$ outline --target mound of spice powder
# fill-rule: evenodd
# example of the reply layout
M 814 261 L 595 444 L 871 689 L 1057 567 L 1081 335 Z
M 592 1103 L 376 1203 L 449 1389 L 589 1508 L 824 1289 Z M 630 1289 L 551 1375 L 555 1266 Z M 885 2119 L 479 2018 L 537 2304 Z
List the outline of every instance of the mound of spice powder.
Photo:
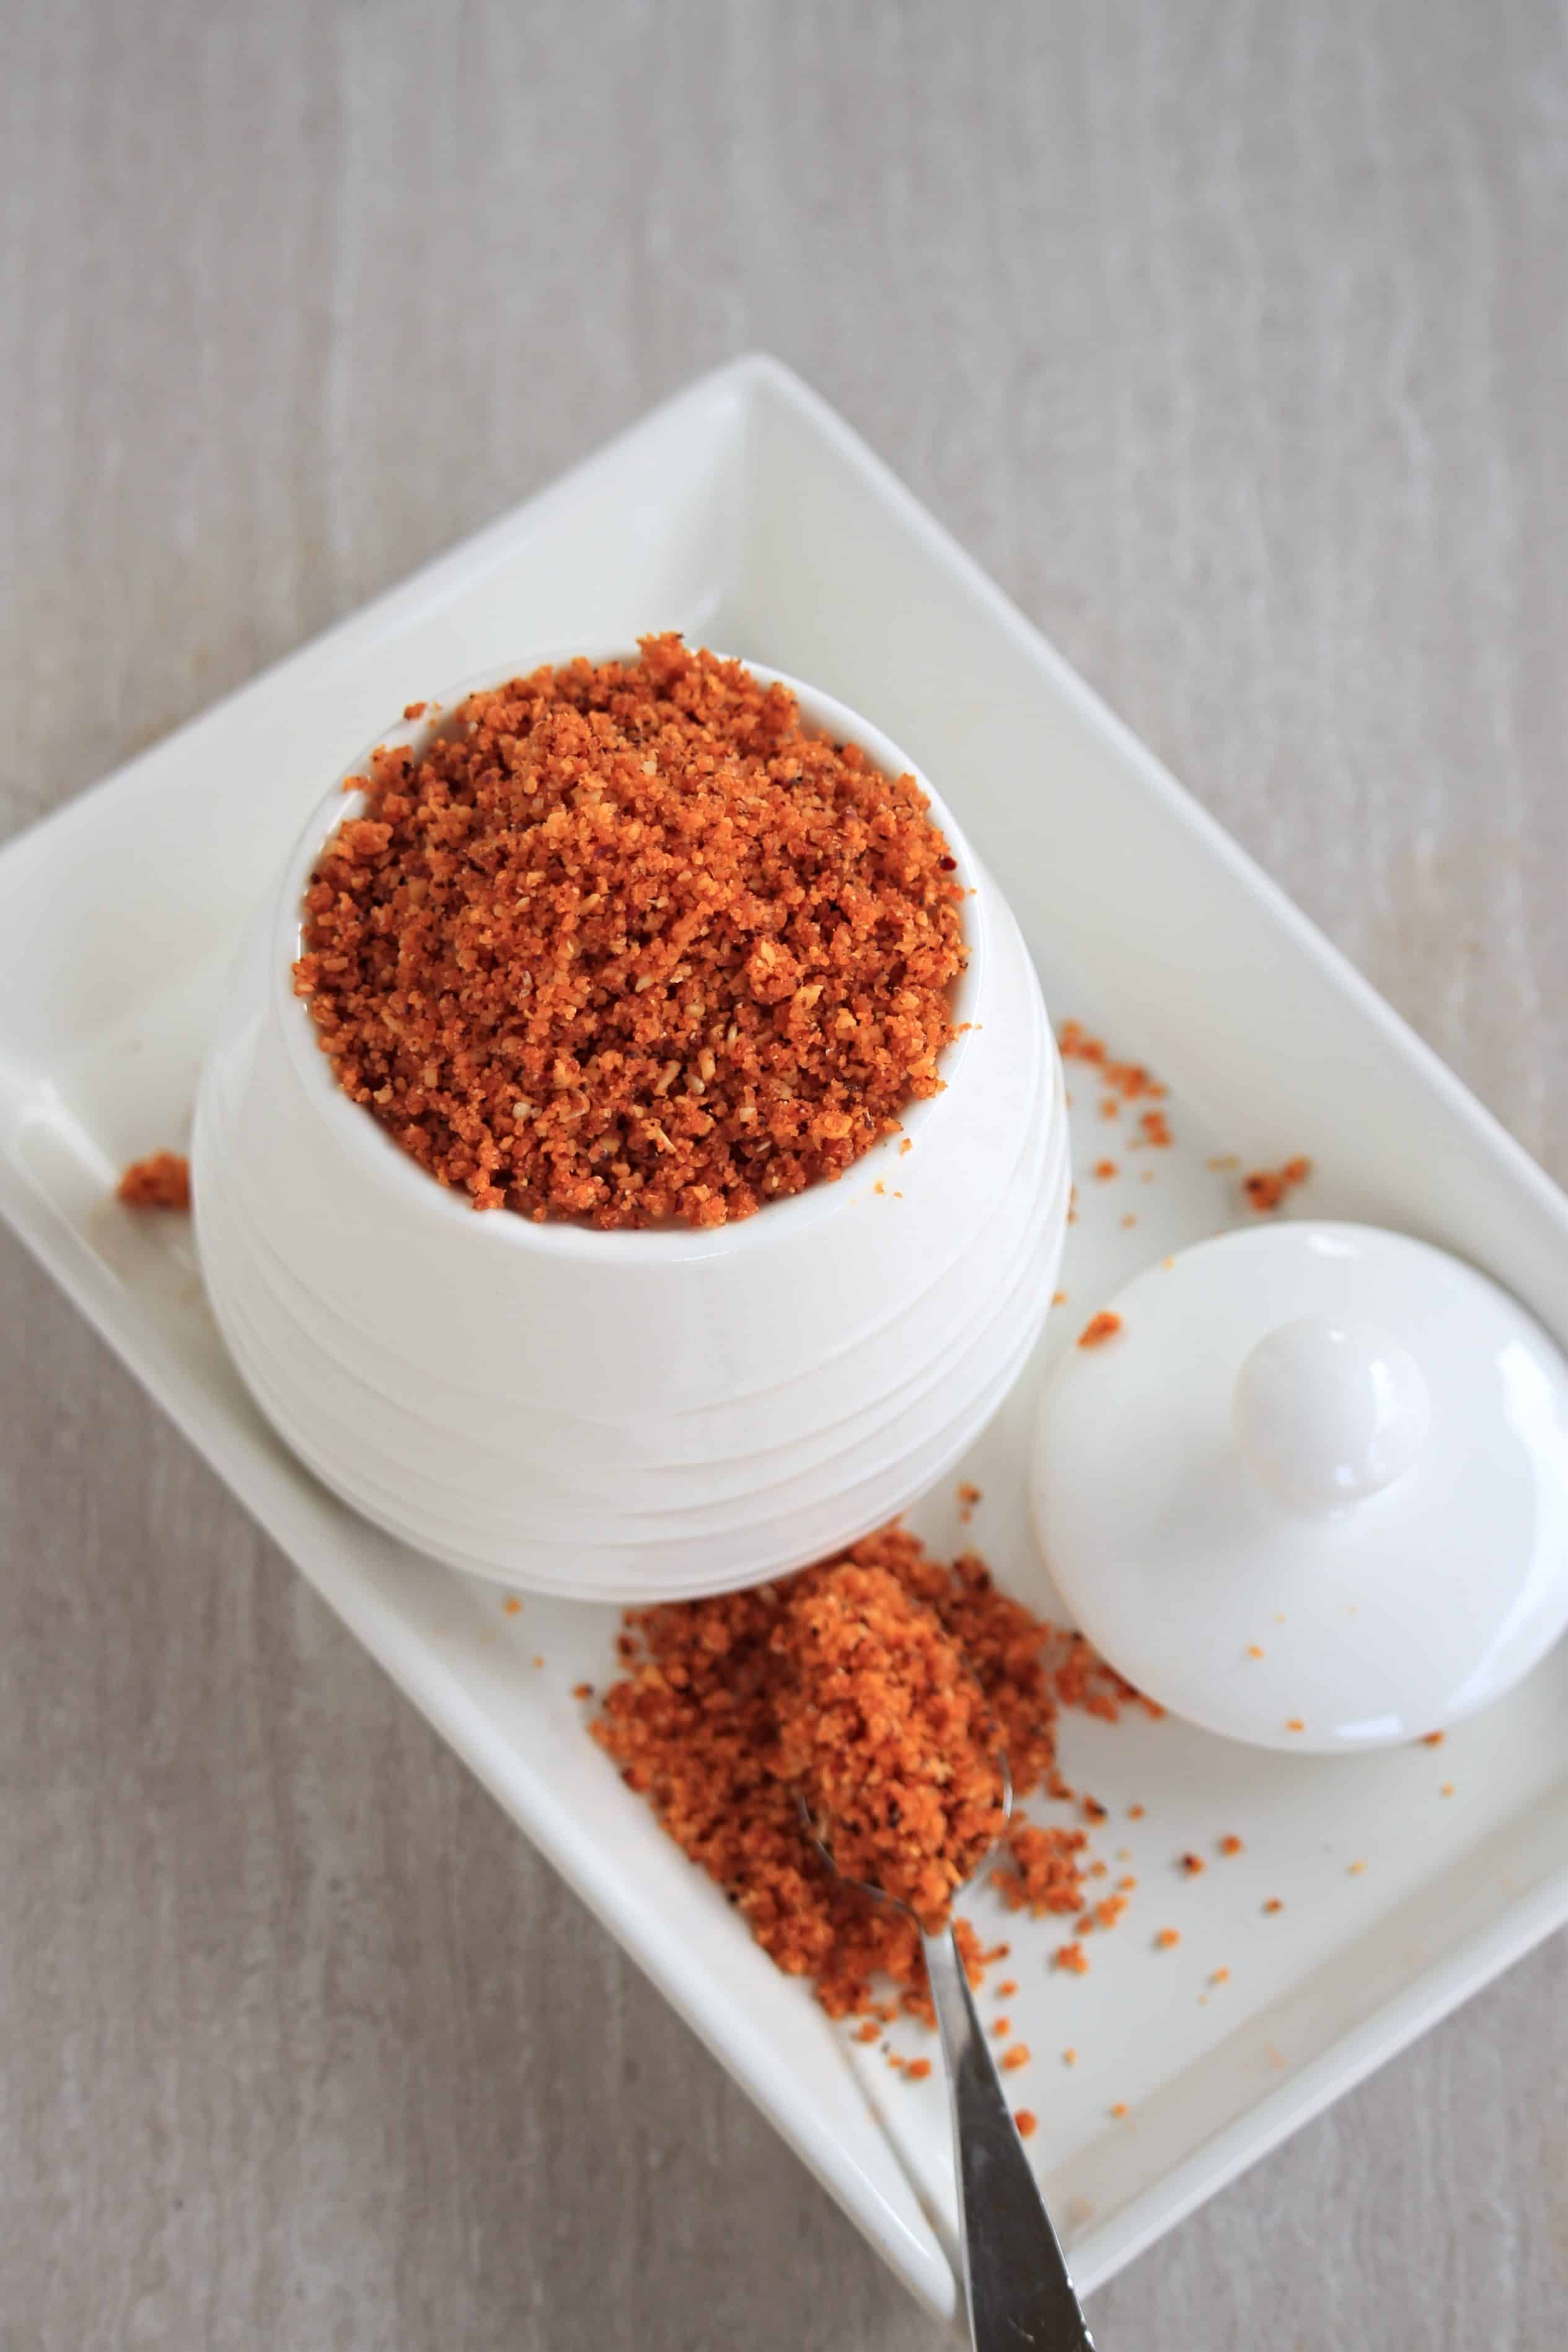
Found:
M 340 825 L 323 849 L 308 887 L 295 990 L 306 998 L 340 1084 L 443 1184 L 466 1189 L 477 1206 L 620 1228 L 672 1221 L 716 1226 L 842 1171 L 941 1085 L 938 1059 L 954 1036 L 950 991 L 966 960 L 955 862 L 913 777 L 883 777 L 856 748 L 813 738 L 787 690 L 669 635 L 645 638 L 634 664 L 573 662 L 468 698 L 424 755 L 382 748 L 361 780 L 367 810 Z
M 1018 1799 L 1038 1790 L 1063 1800 L 1072 1795 L 1057 1769 L 1057 1719 L 1063 1705 L 1113 1719 L 1137 1695 L 1076 1635 L 1056 1629 L 998 1590 L 980 1559 L 968 1553 L 948 1566 L 931 1559 L 910 1532 L 894 1526 L 794 1578 L 737 1593 L 629 1612 L 619 1647 L 627 1670 L 608 1690 L 590 1730 L 686 1854 L 721 1885 L 771 1958 L 789 1973 L 809 1976 L 830 2015 L 885 2014 L 878 1980 L 891 1980 L 904 2011 L 931 2021 L 920 1935 L 912 1918 L 859 1891 L 821 1859 L 802 1824 L 797 1793 L 810 1705 L 805 1676 L 820 1649 L 838 1646 L 828 1628 L 863 1617 L 864 1571 L 873 1571 L 882 1631 L 892 1631 L 890 1584 L 935 1623 L 921 1639 L 955 1645 L 977 1681 L 988 1716 L 989 1747 L 1006 1754 Z M 1080 1829 L 1033 1829 L 1015 1806 L 1001 1893 L 1019 1906 L 1079 1911 L 1089 1866 Z M 956 1927 L 972 1979 L 978 1983 L 988 1957 L 967 1921 Z M 857 1699 L 856 1719 L 879 1710 L 869 1681 Z
M 933 1611 L 887 1570 L 851 1560 L 791 1588 L 774 1642 L 790 1670 L 778 1701 L 778 1770 L 795 1782 L 840 1874 L 873 1885 L 910 1907 L 928 1932 L 946 1925 L 953 1895 L 977 1869 L 1005 1827 L 1004 1787 L 989 1712 L 961 1650 Z

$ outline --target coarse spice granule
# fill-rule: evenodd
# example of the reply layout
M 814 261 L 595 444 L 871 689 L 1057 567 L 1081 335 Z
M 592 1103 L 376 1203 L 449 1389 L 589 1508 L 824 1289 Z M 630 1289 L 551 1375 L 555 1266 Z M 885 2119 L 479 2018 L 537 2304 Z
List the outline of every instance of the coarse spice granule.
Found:
M 913 1533 L 894 1525 L 800 1575 L 744 1591 L 628 1612 L 620 1651 L 627 1671 L 606 1689 L 591 1732 L 685 1852 L 723 1888 L 765 1949 L 786 1972 L 810 1977 L 830 2014 L 882 2014 L 877 1980 L 890 1979 L 904 2011 L 932 2021 L 918 1929 L 912 1918 L 866 1895 L 829 1869 L 803 1828 L 797 1797 L 800 1730 L 810 1720 L 810 1696 L 800 1676 L 814 1664 L 814 1643 L 800 1644 L 795 1630 L 832 1595 L 835 1622 L 872 1570 L 883 1604 L 888 1580 L 962 1654 L 984 1695 L 992 1747 L 1007 1756 L 1017 1799 L 1069 1794 L 1056 1763 L 1058 1718 L 1064 1706 L 1114 1719 L 1127 1705 L 1147 1705 L 1075 1634 L 1055 1628 L 997 1589 L 981 1559 L 970 1553 L 947 1565 L 931 1559 Z M 997 1874 L 1005 1897 L 1021 1906 L 1076 1911 L 1083 1905 L 1085 1832 L 1037 1827 L 1016 1810 Z M 972 1982 L 980 1982 L 988 1960 L 1007 1958 L 1006 1945 L 987 1954 L 967 1920 L 956 1929 Z
M 1249 1207 L 1259 1213 L 1271 1213 L 1278 1210 L 1290 1193 L 1305 1183 L 1312 1172 L 1312 1162 L 1304 1155 L 1292 1159 L 1278 1169 L 1253 1171 L 1242 1179 L 1242 1191 Z
M 123 1204 L 135 1208 L 182 1212 L 189 1209 L 191 1201 L 189 1163 L 185 1157 L 168 1150 L 161 1150 L 131 1163 L 123 1171 L 118 1187 L 118 1197 Z
M 1165 1099 L 1167 1090 L 1141 1065 L 1116 1061 L 1110 1054 L 1103 1040 L 1087 1034 L 1076 1020 L 1067 1020 L 1058 1035 L 1059 1051 L 1064 1061 L 1078 1060 L 1096 1069 L 1103 1082 L 1127 1101 Z
M 306 893 L 303 950 L 293 971 L 340 1083 L 441 1183 L 467 1191 L 476 1206 L 611 1227 L 724 1223 L 845 1171 L 942 1083 L 939 1058 L 955 1035 L 951 992 L 966 961 L 957 866 L 913 776 L 884 777 L 857 748 L 809 734 L 790 693 L 671 635 L 645 638 L 634 663 L 574 661 L 468 697 L 425 753 L 378 749 L 361 784 L 368 804 L 325 845 Z

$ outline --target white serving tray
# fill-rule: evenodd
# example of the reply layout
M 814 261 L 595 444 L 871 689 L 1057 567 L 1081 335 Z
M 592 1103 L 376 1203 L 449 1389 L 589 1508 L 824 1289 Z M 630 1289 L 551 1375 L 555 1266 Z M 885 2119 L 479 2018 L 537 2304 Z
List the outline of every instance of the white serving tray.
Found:
M 1176 1150 L 1128 1153 L 1083 1070 L 1070 1068 L 1080 1173 L 1109 1150 L 1124 1172 L 1102 1184 L 1084 1175 L 1063 1278 L 1070 1296 L 1023 1382 L 964 1469 L 986 1496 L 967 1529 L 946 1486 L 915 1516 L 935 1545 L 974 1541 L 1009 1585 L 1048 1600 L 1025 1528 L 1022 1447 L 1042 1367 L 1098 1301 L 1144 1262 L 1237 1219 L 1235 1179 L 1207 1160 L 1312 1155 L 1312 1212 L 1394 1223 L 1458 1249 L 1511 1287 L 1568 1343 L 1568 1202 L 1115 719 L 831 411 L 776 362 L 752 358 L 705 379 L 549 490 L 123 769 L 0 854 L 0 1207 L 248 1507 L 735 2074 L 916 2294 L 939 2313 L 955 2310 L 949 2160 L 941 2077 L 908 2085 L 765 1961 L 717 1892 L 687 1865 L 585 1735 L 571 1685 L 612 1670 L 610 1612 L 535 1599 L 509 1615 L 496 1591 L 439 1571 L 344 1511 L 285 1454 L 248 1405 L 212 1330 L 182 1223 L 132 1219 L 109 1195 L 124 1160 L 184 1137 L 213 985 L 244 919 L 330 774 L 408 700 L 540 640 L 603 642 L 668 625 L 812 679 L 887 729 L 936 779 L 1009 895 L 1041 968 L 1053 1015 L 1080 1017 L 1166 1079 Z M 1112 1809 L 1100 1850 L 1139 1878 L 1133 1910 L 1080 1979 L 1047 1967 L 1061 1924 L 1010 1921 L 1013 2028 L 1035 2054 L 1009 2084 L 1041 2118 L 1032 2147 L 1088 2291 L 1227 2179 L 1568 1917 L 1568 1654 L 1559 1651 L 1510 1699 L 1430 1748 L 1323 1761 L 1247 1751 L 1169 1723 L 1069 1723 L 1068 1771 Z M 1289 1626 L 1261 1638 L 1289 1712 Z M 1174 1859 L 1188 1846 L 1211 1856 L 1201 1878 L 1184 1879 Z M 1213 1858 L 1226 1832 L 1246 1840 L 1241 1857 Z M 1183 1942 L 1156 1957 L 1153 1932 L 1169 1924 Z

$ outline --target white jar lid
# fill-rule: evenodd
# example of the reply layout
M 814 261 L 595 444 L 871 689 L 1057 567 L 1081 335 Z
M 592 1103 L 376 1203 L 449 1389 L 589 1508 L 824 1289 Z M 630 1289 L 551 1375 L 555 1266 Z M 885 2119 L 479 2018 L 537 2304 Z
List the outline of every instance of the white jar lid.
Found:
M 1491 1280 L 1436 1247 L 1369 1226 L 1293 1223 L 1228 1233 L 1146 1271 L 1112 1303 L 1121 1326 L 1097 1345 L 1070 1349 L 1041 1405 L 1031 1476 L 1036 1527 L 1052 1580 L 1094 1646 L 1147 1696 L 1207 1729 L 1282 1749 L 1342 1753 L 1428 1734 L 1498 1696 L 1535 1664 L 1568 1622 L 1568 1360 L 1533 1318 Z

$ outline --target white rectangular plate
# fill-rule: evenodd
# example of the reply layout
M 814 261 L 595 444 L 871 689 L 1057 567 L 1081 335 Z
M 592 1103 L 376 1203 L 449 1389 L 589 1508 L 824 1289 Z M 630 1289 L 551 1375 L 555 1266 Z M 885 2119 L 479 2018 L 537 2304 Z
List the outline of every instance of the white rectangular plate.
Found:
M 0 1206 L 247 1507 L 666 1993 L 926 2304 L 955 2309 L 949 2159 L 941 2079 L 905 2084 L 763 1959 L 717 1892 L 687 1865 L 585 1735 L 571 1685 L 612 1671 L 613 1617 L 595 1608 L 528 1601 L 520 1612 L 392 1544 L 335 1504 L 271 1440 L 233 1377 L 204 1312 L 188 1235 L 175 1221 L 137 1222 L 109 1197 L 121 1163 L 184 1136 L 212 984 L 247 911 L 329 776 L 407 702 L 540 642 L 602 642 L 668 626 L 814 680 L 885 728 L 936 780 L 1009 895 L 1039 960 L 1054 1015 L 1083 1018 L 1168 1081 L 1176 1150 L 1122 1154 L 1115 1181 L 1087 1182 L 1041 1357 L 966 1467 L 986 1497 L 967 1529 L 946 1489 L 915 1516 L 935 1545 L 974 1541 L 1009 1585 L 1048 1601 L 1023 1525 L 1022 1443 L 1042 1367 L 1093 1306 L 1144 1262 L 1236 1219 L 1235 1181 L 1207 1160 L 1313 1156 L 1312 1209 L 1390 1223 L 1447 1244 L 1488 1268 L 1568 1340 L 1568 1202 L 1196 806 L 830 411 L 775 362 L 748 359 L 699 383 L 572 475 L 122 770 L 0 855 Z M 1061 1924 L 1010 1921 L 1013 2029 L 1034 2056 L 1010 2083 L 1041 2119 L 1035 2152 L 1087 2291 L 1224 2181 L 1568 1916 L 1568 1655 L 1559 1653 L 1506 1702 L 1431 1748 L 1324 1762 L 1248 1752 L 1169 1723 L 1069 1724 L 1067 1769 L 1112 1809 L 1100 1850 L 1140 1881 L 1133 1910 L 1080 1979 L 1049 1968 Z M 1080 1167 L 1115 1147 L 1082 1078 L 1075 1114 Z M 1175 1857 L 1234 1831 L 1247 1850 L 1186 1881 Z M 1155 1956 L 1154 1931 L 1179 1927 L 1180 1949 Z

